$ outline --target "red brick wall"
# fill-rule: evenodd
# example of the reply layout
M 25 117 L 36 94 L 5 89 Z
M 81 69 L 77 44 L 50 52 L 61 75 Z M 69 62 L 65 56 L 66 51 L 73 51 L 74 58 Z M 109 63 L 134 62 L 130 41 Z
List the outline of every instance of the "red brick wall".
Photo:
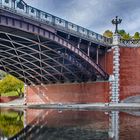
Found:
M 4 103 L 9 102 L 18 98 L 20 97 L 14 96 L 12 97 L 0 97 L 0 103 Z
M 31 87 L 31 86 L 27 88 L 27 103 L 61 103 L 59 102 L 66 103 L 81 103 L 104 102 L 108 102 L 109 100 L 109 83 L 107 82 L 93 82 L 93 83 L 69 84 L 51 85 L 46 85 L 45 87 L 41 87 L 39 88 L 38 86 L 34 87 Z M 113 60 L 112 62 L 113 57 L 113 53 L 112 51 L 105 53 L 105 56 L 99 56 L 100 62 L 99 62 L 105 70 L 107 72 L 110 74 L 112 74 L 113 66 Z
M 108 50 L 107 54 L 106 52 L 105 55 L 100 57 L 99 59 L 99 63 L 108 74 L 112 74 L 113 72 L 113 50 L 109 49 L 111 50 Z
M 46 87 L 38 86 L 32 87 L 28 87 L 27 92 L 27 103 L 65 103 L 83 103 L 102 102 L 108 102 L 109 84 L 108 82 L 99 82 L 95 83 L 91 83 L 73 84 L 66 84 L 48 85 L 44 86 Z
M 119 134 L 120 140 L 139 140 L 140 138 L 140 117 L 138 116 L 129 115 L 129 114 L 121 112 L 120 114 L 120 118 L 119 123 L 120 121 L 119 125 L 120 123 Z
M 122 100 L 130 96 L 140 95 L 140 48 L 120 48 L 120 99 Z

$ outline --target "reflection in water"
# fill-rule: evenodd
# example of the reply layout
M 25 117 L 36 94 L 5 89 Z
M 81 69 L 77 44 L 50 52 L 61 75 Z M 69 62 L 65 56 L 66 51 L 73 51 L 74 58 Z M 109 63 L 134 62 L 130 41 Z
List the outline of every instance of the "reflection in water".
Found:
M 21 111 L 17 111 L 9 109 L 0 109 L 0 133 L 1 139 L 3 139 L 7 137 L 10 137 L 17 134 L 19 132 L 24 128 L 23 123 L 23 112 Z
M 134 115 L 116 111 L 109 112 L 95 111 L 80 111 L 62 110 L 64 111 L 56 110 L 37 110 L 27 109 L 29 110 L 24 110 L 24 114 L 23 116 L 23 112 L 19 111 L 7 110 L 1 110 L 0 121 L 1 122 L 0 127 L 0 132 L 1 138 L 8 137 L 11 139 L 15 139 L 40 140 L 47 140 L 45 139 L 52 140 L 120 140 L 139 140 L 140 136 L 140 120 L 139 116 L 134 116 Z M 8 124 L 13 126 L 10 129 L 3 126 L 8 126 Z M 15 130 L 12 132 L 9 130 L 11 129 Z M 24 130 L 23 127 L 23 121 L 24 123 Z M 133 124 L 128 122 L 133 122 Z M 8 133 L 7 129 L 9 129 Z
M 109 125 L 110 123 L 109 128 L 109 137 L 113 139 L 114 140 L 119 140 L 119 112 L 117 111 L 112 111 L 110 114 L 109 121 Z

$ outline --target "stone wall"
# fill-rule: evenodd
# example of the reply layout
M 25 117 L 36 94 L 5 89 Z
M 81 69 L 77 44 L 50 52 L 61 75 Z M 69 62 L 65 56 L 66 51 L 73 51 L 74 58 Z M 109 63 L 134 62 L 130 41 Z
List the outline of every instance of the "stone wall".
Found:
M 26 100 L 28 104 L 41 103 L 81 103 L 104 102 L 108 102 L 109 98 L 108 99 L 109 87 L 109 83 L 107 82 L 95 82 L 97 83 L 92 83 L 70 84 L 59 84 L 51 85 L 39 86 L 31 87 L 31 86 L 27 88 L 27 100 Z
M 82 83 L 79 84 L 77 83 L 70 84 L 72 83 L 66 84 L 47 85 L 43 86 L 31 86 L 27 87 L 26 94 L 26 102 L 29 104 L 48 103 L 94 103 L 101 102 L 106 103 L 104 102 L 109 102 L 109 82 L 105 82 L 104 81 L 100 82 Z M 113 57 L 113 53 L 110 49 L 104 56 L 100 56 L 99 59 L 99 63 L 104 69 L 106 71 L 110 74 L 112 74 L 113 68 L 113 60 L 112 62 Z
M 16 99 L 20 97 L 14 96 L 10 97 L 0 97 L 0 103 L 6 103 Z
M 121 47 L 120 50 L 120 99 L 123 100 L 131 96 L 133 96 L 140 95 L 140 48 L 132 48 L 124 47 L 126 48 Z

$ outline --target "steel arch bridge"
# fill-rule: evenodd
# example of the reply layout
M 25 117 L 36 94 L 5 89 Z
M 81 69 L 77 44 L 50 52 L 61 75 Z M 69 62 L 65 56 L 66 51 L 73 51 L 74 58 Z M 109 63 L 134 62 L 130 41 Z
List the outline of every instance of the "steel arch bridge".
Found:
M 38 84 L 65 83 L 63 82 L 85 82 L 90 80 L 94 81 L 97 79 L 101 79 L 108 80 L 108 74 L 104 71 L 100 65 L 96 63 L 96 52 L 99 51 L 99 54 L 103 55 L 109 46 L 110 48 L 111 40 L 93 32 L 84 28 L 59 18 L 52 15 L 39 10 L 28 5 L 24 1 L 14 0 L 0 0 L 0 65 L 1 69 L 15 76 L 23 81 L 28 85 L 33 84 L 37 85 Z

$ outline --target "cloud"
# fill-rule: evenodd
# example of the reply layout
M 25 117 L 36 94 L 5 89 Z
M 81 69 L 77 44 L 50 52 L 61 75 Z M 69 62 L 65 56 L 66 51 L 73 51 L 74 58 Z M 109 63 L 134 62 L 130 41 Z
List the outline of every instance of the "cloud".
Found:
M 127 33 L 128 32 L 132 34 L 137 31 L 140 31 L 140 14 L 139 16 L 140 11 L 139 4 L 140 6 L 140 1 L 138 0 L 32 0 L 28 1 L 26 0 L 24 1 L 33 6 L 55 15 L 82 26 L 90 29 L 98 33 L 102 33 L 106 30 L 109 29 L 114 30 L 114 28 L 112 24 L 111 23 L 112 18 L 113 18 L 117 15 L 123 19 L 122 25 L 119 27 L 125 29 Z

